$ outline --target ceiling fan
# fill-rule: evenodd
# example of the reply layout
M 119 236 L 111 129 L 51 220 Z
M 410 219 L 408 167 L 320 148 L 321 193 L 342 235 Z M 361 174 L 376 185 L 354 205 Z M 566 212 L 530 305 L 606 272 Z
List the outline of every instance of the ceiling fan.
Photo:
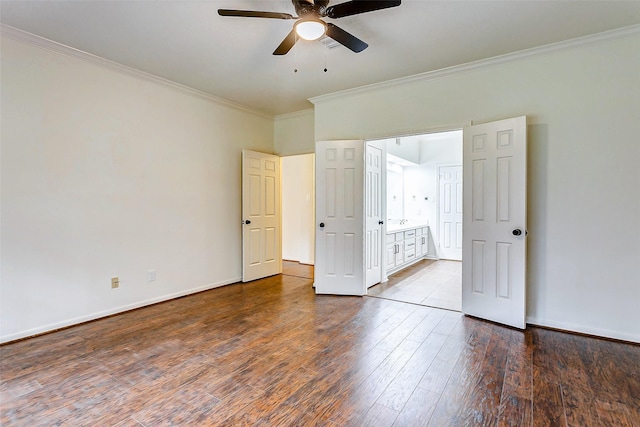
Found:
M 273 53 L 273 55 L 286 55 L 295 44 L 299 37 L 306 40 L 316 40 L 325 35 L 356 53 L 360 52 L 367 48 L 368 44 L 332 23 L 327 23 L 320 19 L 326 17 L 334 19 L 364 13 L 399 6 L 402 0 L 353 0 L 328 7 L 329 0 L 291 0 L 298 15 L 297 17 L 287 13 L 237 10 L 229 9 L 218 9 L 218 14 L 222 16 L 267 18 L 288 20 L 293 19 L 297 20 L 294 24 L 293 28 Z

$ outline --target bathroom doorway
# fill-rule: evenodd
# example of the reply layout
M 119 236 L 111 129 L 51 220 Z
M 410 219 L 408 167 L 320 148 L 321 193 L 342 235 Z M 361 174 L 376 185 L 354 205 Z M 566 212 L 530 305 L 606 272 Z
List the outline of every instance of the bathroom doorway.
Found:
M 387 280 L 368 289 L 368 295 L 376 297 L 459 311 L 461 310 L 462 282 L 462 131 L 450 131 L 386 139 L 381 141 L 386 148 L 387 177 L 382 189 L 383 199 L 387 201 L 386 216 Z

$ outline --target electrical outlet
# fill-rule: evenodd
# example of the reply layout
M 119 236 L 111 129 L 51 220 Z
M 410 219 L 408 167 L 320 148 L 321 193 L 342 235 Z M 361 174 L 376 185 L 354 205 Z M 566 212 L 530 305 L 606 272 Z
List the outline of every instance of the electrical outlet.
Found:
M 112 277 L 111 280 L 111 285 L 113 289 L 118 288 L 119 286 L 119 278 L 117 277 Z
M 152 282 L 156 280 L 156 270 L 148 270 L 147 275 L 147 282 Z

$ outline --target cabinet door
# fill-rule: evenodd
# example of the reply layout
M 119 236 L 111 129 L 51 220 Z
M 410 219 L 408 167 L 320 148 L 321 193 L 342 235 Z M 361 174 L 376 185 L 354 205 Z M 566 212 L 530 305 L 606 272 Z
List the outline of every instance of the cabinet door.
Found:
M 396 265 L 396 246 L 395 242 L 391 242 L 386 245 L 386 261 L 387 259 L 386 269 L 389 270 L 395 267 Z
M 398 266 L 403 264 L 404 262 L 404 242 L 402 241 L 396 241 L 395 265 Z
M 416 240 L 415 249 L 416 259 L 418 259 L 422 257 L 427 254 L 423 251 L 424 246 L 425 236 L 422 235 L 422 231 L 419 229 L 416 234 L 417 235 Z
M 431 237 L 430 234 L 430 229 L 428 228 L 423 228 L 423 230 L 421 242 L 421 248 L 423 255 L 424 256 L 428 256 L 433 257 L 433 255 L 430 250 L 431 245 L 430 244 Z

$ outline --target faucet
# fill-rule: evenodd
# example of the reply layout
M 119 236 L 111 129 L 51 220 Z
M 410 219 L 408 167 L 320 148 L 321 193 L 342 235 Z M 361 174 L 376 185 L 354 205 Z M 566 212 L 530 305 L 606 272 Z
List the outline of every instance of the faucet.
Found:
M 402 225 L 408 222 L 408 220 L 404 219 L 403 218 L 400 222 L 400 225 Z

